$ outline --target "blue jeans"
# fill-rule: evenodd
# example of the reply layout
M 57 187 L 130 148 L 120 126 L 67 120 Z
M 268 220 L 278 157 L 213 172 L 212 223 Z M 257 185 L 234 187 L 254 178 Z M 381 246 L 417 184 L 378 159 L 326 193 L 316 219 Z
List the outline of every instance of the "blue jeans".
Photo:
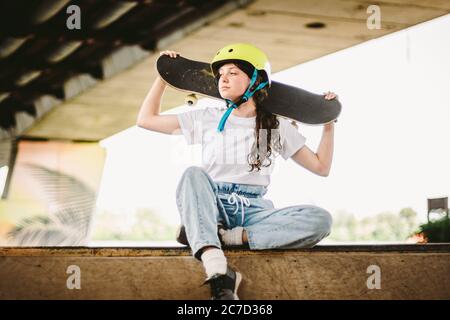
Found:
M 331 215 L 324 209 L 311 205 L 297 205 L 276 209 L 271 200 L 263 198 L 267 191 L 267 187 L 258 185 L 240 184 L 217 181 L 213 181 L 204 169 L 196 166 L 191 166 L 185 170 L 177 186 L 176 195 L 177 206 L 180 214 L 181 222 L 185 227 L 186 235 L 191 247 L 194 257 L 200 260 L 201 248 L 208 246 L 222 247 L 217 232 L 217 224 L 222 223 L 228 230 L 237 226 L 242 226 L 247 234 L 249 248 L 255 250 L 278 248 L 285 249 L 311 247 L 330 234 L 332 220 Z

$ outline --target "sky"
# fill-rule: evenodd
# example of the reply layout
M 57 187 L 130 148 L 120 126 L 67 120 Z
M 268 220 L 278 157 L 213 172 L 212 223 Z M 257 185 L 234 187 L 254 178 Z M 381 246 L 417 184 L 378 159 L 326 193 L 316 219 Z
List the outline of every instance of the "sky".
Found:
M 317 93 L 332 91 L 338 94 L 343 109 L 335 128 L 335 151 L 330 175 L 326 178 L 315 175 L 292 161 L 278 158 L 266 198 L 272 199 L 276 207 L 310 203 L 324 208 L 334 214 L 341 210 L 363 217 L 386 211 L 396 212 L 405 207 L 414 208 L 423 222 L 426 218 L 427 198 L 450 195 L 450 96 L 450 14 L 377 39 L 310 61 L 275 74 L 273 79 Z M 175 189 L 184 170 L 191 165 L 200 165 L 200 150 L 198 146 L 187 146 L 183 137 L 160 134 L 136 127 L 132 127 L 102 141 L 101 145 L 108 151 L 97 202 L 97 206 L 131 218 L 136 207 L 151 208 L 170 223 L 177 224 L 179 220 L 175 199 Z M 299 125 L 299 130 L 306 138 L 306 144 L 316 152 L 322 133 L 322 126 Z M 194 108 L 221 105 L 218 101 L 202 98 Z M 176 113 L 194 109 L 193 107 L 181 106 L 166 113 Z

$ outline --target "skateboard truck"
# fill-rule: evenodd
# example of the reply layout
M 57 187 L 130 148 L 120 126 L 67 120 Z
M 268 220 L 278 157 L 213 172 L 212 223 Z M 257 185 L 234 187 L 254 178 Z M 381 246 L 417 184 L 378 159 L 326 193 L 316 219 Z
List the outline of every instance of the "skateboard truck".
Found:
M 185 97 L 185 103 L 189 106 L 193 106 L 197 103 L 198 99 L 196 95 L 197 94 L 190 94 Z

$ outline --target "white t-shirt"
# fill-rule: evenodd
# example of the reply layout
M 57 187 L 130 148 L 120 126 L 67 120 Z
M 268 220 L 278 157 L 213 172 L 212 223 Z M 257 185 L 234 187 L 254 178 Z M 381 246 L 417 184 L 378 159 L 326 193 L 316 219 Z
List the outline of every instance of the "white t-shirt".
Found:
M 256 122 L 256 117 L 245 118 L 236 116 L 231 113 L 222 132 L 217 132 L 217 127 L 226 108 L 207 107 L 203 109 L 194 110 L 177 114 L 181 130 L 188 144 L 202 144 L 202 167 L 211 177 L 215 181 L 268 186 L 270 182 L 270 176 L 276 163 L 274 157 L 269 167 L 261 167 L 260 171 L 254 170 L 249 173 L 250 167 L 247 160 L 247 156 L 250 152 L 255 139 L 254 135 Z M 286 119 L 278 116 L 280 140 L 282 148 L 280 154 L 285 160 L 289 158 L 305 144 L 306 138 Z M 260 142 L 267 139 L 260 135 Z M 272 154 L 277 155 L 272 147 Z

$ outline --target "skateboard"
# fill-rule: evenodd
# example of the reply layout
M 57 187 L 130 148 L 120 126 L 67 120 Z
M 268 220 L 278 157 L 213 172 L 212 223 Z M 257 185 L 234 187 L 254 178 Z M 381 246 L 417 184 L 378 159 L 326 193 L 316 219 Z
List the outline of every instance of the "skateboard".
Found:
M 335 99 L 331 100 L 326 100 L 323 95 L 315 94 L 300 88 L 275 81 L 272 81 L 271 86 L 268 90 L 268 95 L 263 101 L 261 105 L 264 109 L 274 114 L 307 124 L 314 125 L 325 124 L 336 120 L 341 111 L 341 105 L 339 101 Z M 188 93 L 186 100 L 187 105 L 194 105 L 197 100 L 196 94 L 224 101 L 219 92 L 209 64 L 203 62 L 191 60 L 180 56 L 173 58 L 162 54 L 158 59 L 156 65 L 157 71 L 161 77 L 167 84 L 175 89 Z

